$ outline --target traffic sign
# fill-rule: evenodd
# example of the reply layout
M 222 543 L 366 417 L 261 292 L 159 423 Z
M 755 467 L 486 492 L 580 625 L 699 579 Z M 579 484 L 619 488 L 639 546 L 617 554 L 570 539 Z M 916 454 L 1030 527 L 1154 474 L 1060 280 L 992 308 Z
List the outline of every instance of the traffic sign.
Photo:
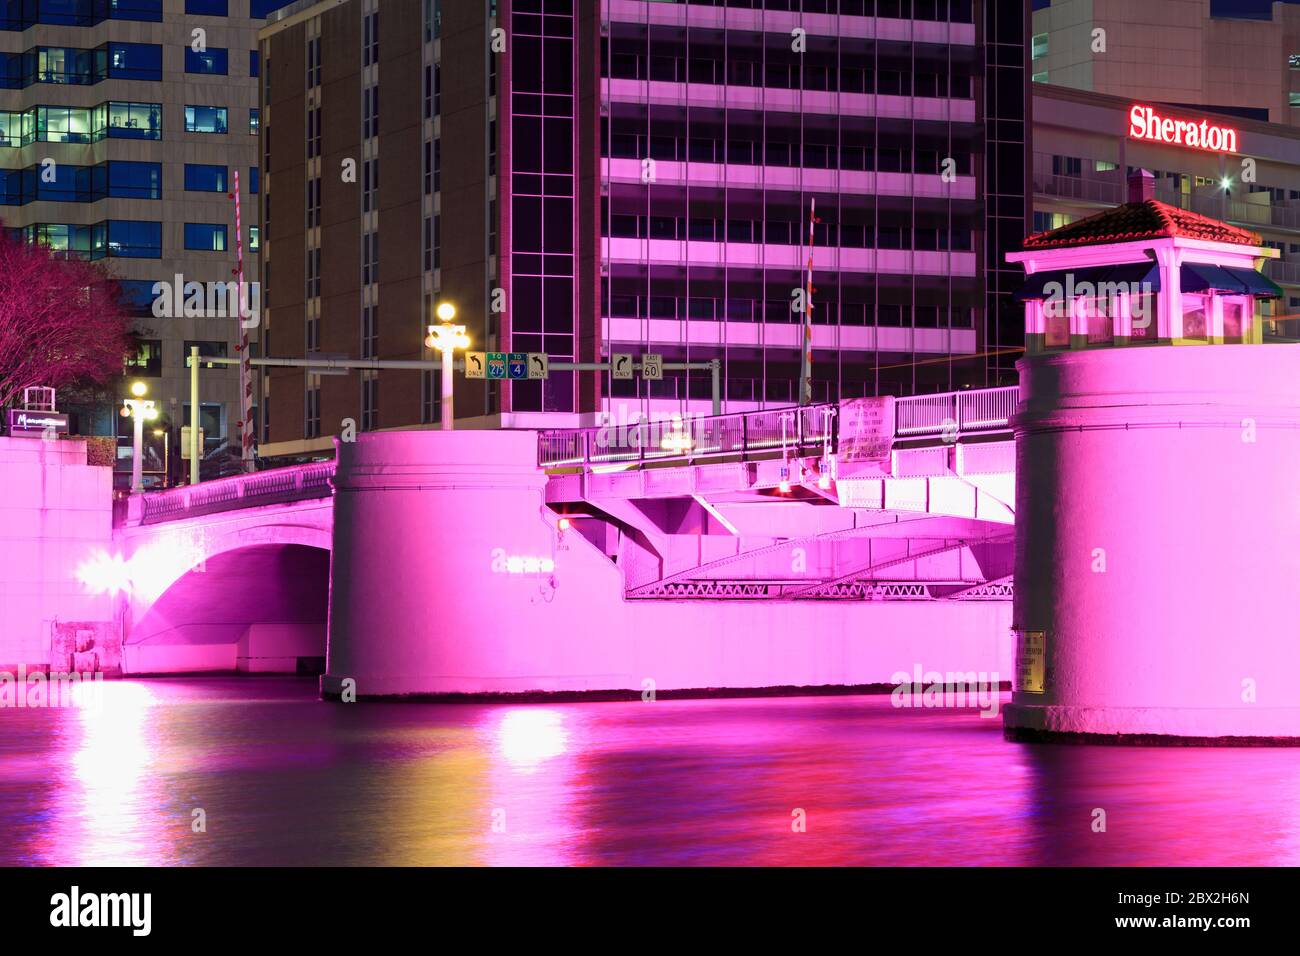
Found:
M 486 362 L 485 353 L 480 351 L 471 351 L 465 353 L 465 377 L 468 379 L 484 379 L 486 372 Z
M 181 433 L 181 455 L 182 459 L 189 460 L 191 457 L 191 426 L 182 426 Z M 202 457 L 204 446 L 204 429 L 199 428 L 199 446 L 200 454 Z
M 487 365 L 487 379 L 505 379 L 507 376 L 507 353 L 499 352 L 487 352 L 486 357 Z
M 548 356 L 544 353 L 528 353 L 528 373 L 527 377 L 530 379 L 547 379 L 549 374 L 549 369 Z
M 512 380 L 521 380 L 528 378 L 528 361 L 526 353 L 508 353 L 508 377 Z
M 611 362 L 612 378 L 618 380 L 629 380 L 633 378 L 633 370 L 632 355 L 625 353 L 611 353 Z
M 663 376 L 663 369 L 662 354 L 646 353 L 642 357 L 641 373 L 644 380 L 661 380 Z

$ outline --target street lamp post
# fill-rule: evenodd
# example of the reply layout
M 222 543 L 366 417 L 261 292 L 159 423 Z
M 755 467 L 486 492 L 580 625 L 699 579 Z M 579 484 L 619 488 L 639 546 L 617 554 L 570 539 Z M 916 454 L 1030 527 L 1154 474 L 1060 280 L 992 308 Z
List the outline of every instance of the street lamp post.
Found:
M 164 429 L 154 429 L 153 435 L 164 438 L 163 467 L 163 486 L 168 487 L 170 483 L 170 469 L 169 446 L 170 428 Z
M 132 474 L 131 493 L 139 493 L 143 491 L 142 470 L 143 446 L 143 428 L 145 420 L 157 419 L 158 411 L 153 400 L 147 400 L 142 397 L 148 392 L 145 383 L 137 381 L 131 387 L 132 398 L 124 399 L 121 413 L 123 417 L 133 417 L 133 435 Z
M 450 324 L 456 314 L 455 306 L 448 302 L 443 302 L 437 307 L 436 314 L 443 324 L 439 326 L 429 325 L 425 343 L 426 347 L 440 352 L 442 389 L 441 408 L 441 430 L 450 430 L 454 428 L 453 365 L 455 348 L 466 349 L 470 345 L 465 326 Z
M 199 396 L 199 346 L 192 346 L 190 352 L 191 392 L 190 436 L 189 448 L 190 454 L 190 475 L 189 482 L 191 486 L 199 485 L 201 474 L 200 436 L 201 414 Z

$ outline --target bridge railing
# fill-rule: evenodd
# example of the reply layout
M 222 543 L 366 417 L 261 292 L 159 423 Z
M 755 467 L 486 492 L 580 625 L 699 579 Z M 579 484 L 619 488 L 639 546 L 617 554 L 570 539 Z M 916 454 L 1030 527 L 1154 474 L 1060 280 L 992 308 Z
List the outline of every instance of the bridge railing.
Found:
M 615 424 L 595 428 L 542 431 L 538 436 L 538 465 L 543 468 L 563 468 L 674 459 L 771 452 L 787 446 L 792 450 L 819 448 L 828 436 L 833 443 L 837 437 L 838 404 L 801 405 L 729 415 Z M 1018 402 L 1018 386 L 904 397 L 895 401 L 895 437 L 904 439 L 966 434 L 1005 430 Z
M 334 472 L 335 462 L 330 461 L 280 468 L 247 475 L 237 475 L 205 482 L 194 486 L 186 486 L 130 497 L 126 523 L 151 524 L 238 508 L 320 497 L 328 497 L 332 492 L 329 482 Z
M 555 468 L 642 462 L 686 457 L 697 458 L 768 451 L 788 446 L 794 448 L 819 445 L 829 428 L 833 437 L 835 404 L 799 406 L 727 415 L 646 422 L 618 423 L 589 429 L 541 431 L 538 436 L 538 464 L 544 468 Z
M 1003 387 L 912 396 L 897 399 L 895 405 L 895 437 L 900 438 L 928 437 L 954 433 L 958 435 L 1007 429 L 1018 402 L 1018 386 Z

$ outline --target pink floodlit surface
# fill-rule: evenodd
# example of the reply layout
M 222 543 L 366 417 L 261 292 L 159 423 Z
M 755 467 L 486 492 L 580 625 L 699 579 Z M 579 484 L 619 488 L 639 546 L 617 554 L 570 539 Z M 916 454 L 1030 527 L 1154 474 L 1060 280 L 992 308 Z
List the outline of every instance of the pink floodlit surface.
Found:
M 26 841 L 23 863 L 63 866 L 102 866 L 123 863 L 154 865 L 169 861 L 170 826 L 155 809 L 167 797 L 160 762 L 168 756 L 150 719 L 155 701 L 149 686 L 139 683 L 106 681 L 93 707 L 29 711 L 0 710 L 0 721 L 8 721 L 0 762 L 6 770 L 5 828 Z M 44 807 L 37 815 L 12 814 L 10 801 L 25 790 Z M 14 733 L 30 738 L 31 751 L 14 753 Z M 34 716 L 36 720 L 10 719 L 17 713 Z
M 77 567 L 77 577 L 88 593 L 116 595 L 120 593 L 152 601 L 164 592 L 179 576 L 198 564 L 202 557 L 192 544 L 178 541 L 171 537 L 163 537 L 139 550 L 128 559 L 121 554 L 96 549 Z
M 1025 745 L 1004 741 L 999 720 L 980 718 L 976 710 L 895 710 L 886 696 L 520 705 L 328 704 L 318 701 L 312 680 L 217 678 L 111 683 L 99 719 L 70 710 L 1 710 L 0 864 L 476 864 L 1300 865 L 1300 751 L 1280 748 L 1151 748 Z M 1092 810 L 1106 808 L 1108 832 L 1092 833 Z M 193 809 L 206 810 L 208 833 L 191 832 Z M 807 833 L 791 832 L 792 810 L 806 811 Z
M 77 567 L 77 578 L 90 594 L 108 594 L 114 597 L 120 593 L 129 594 L 132 588 L 131 569 L 129 562 L 120 554 L 110 554 L 101 550 L 96 550 L 91 557 Z

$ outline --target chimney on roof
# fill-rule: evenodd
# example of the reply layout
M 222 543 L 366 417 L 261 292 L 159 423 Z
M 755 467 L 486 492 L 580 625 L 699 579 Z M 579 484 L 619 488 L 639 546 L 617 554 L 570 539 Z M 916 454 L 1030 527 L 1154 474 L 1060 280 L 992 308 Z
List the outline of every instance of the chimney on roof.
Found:
M 1128 203 L 1140 203 L 1154 199 L 1154 177 L 1151 171 L 1139 168 L 1128 175 Z

